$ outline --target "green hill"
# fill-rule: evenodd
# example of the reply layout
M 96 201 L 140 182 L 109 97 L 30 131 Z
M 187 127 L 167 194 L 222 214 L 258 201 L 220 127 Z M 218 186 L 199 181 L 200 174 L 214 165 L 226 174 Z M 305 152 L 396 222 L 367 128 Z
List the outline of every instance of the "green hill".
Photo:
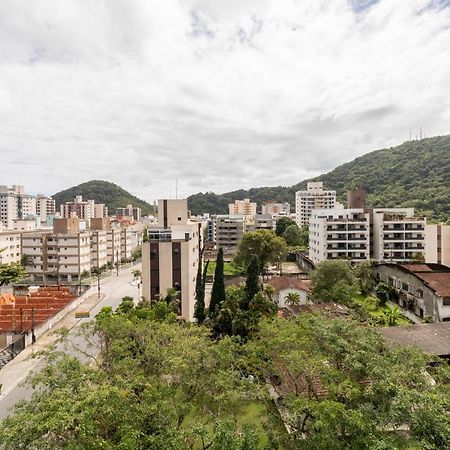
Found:
M 118 207 L 124 207 L 131 204 L 142 209 L 142 214 L 147 215 L 153 211 L 152 205 L 136 197 L 114 183 L 100 180 L 93 180 L 54 194 L 53 197 L 56 200 L 57 208 L 63 203 L 73 200 L 76 195 L 81 195 L 86 200 L 91 199 L 98 203 L 104 203 L 108 208 L 109 214 L 114 215 Z
M 266 187 L 235 191 L 219 195 L 210 192 L 194 194 L 188 198 L 189 206 L 193 214 L 199 214 L 205 212 L 227 214 L 227 204 L 237 199 L 249 198 L 259 203 L 266 201 L 289 201 L 294 208 L 295 191 L 306 187 L 307 181 L 323 181 L 327 188 L 336 190 L 340 200 L 345 202 L 347 188 L 361 186 L 365 188 L 368 194 L 367 199 L 367 206 L 400 207 L 413 207 L 433 221 L 450 221 L 450 136 L 440 136 L 416 141 L 408 141 L 398 146 L 374 151 L 340 166 L 328 173 L 299 183 L 290 187 Z

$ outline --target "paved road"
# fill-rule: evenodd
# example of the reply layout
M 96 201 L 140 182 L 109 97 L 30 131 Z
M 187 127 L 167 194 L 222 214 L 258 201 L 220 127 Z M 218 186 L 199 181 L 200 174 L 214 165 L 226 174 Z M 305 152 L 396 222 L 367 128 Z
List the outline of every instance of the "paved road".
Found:
M 81 304 L 76 310 L 90 309 L 90 317 L 85 319 L 75 319 L 75 312 L 71 312 L 51 330 L 39 338 L 32 348 L 26 349 L 0 371 L 0 383 L 3 383 L 3 389 L 0 398 L 0 420 L 8 416 L 12 407 L 20 400 L 31 398 L 32 389 L 21 385 L 30 371 L 35 371 L 42 368 L 43 363 L 36 359 L 28 360 L 27 356 L 53 342 L 56 338 L 51 334 L 56 328 L 64 326 L 71 328 L 70 335 L 70 342 L 86 351 L 87 343 L 76 335 L 77 329 L 80 325 L 89 321 L 105 306 L 110 306 L 114 309 L 119 305 L 123 297 L 130 296 L 136 299 L 140 297 L 140 293 L 136 285 L 132 280 L 131 269 L 140 269 L 140 265 L 136 265 L 131 268 L 123 269 L 119 272 L 119 277 L 114 273 L 109 277 L 102 280 L 101 285 L 102 299 L 98 302 L 96 295 L 92 295 L 89 299 Z M 92 293 L 97 294 L 96 287 L 92 287 Z M 75 351 L 68 349 L 68 353 L 76 355 Z

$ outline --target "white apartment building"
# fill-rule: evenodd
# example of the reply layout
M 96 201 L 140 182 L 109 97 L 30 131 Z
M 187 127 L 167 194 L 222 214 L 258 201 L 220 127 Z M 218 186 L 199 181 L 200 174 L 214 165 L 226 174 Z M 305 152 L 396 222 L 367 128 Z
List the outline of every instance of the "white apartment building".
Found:
M 129 217 L 133 219 L 133 220 L 137 222 L 141 221 L 142 213 L 142 212 L 141 208 L 137 207 L 133 207 L 132 205 L 128 205 L 124 208 L 117 208 L 116 213 L 117 216 L 125 217 Z
M 376 208 L 372 210 L 372 222 L 373 243 L 372 258 L 377 261 L 398 262 L 410 261 L 419 254 L 425 256 L 425 234 L 426 218 L 415 215 L 414 208 Z
M 269 214 L 273 216 L 289 216 L 290 212 L 290 204 L 287 202 L 283 203 L 279 203 L 267 202 L 269 203 L 264 203 L 261 208 L 261 213 L 264 214 Z
M 84 220 L 89 221 L 93 218 L 102 218 L 108 216 L 108 208 L 103 204 L 96 204 L 94 200 L 90 200 L 84 201 L 81 196 L 76 196 L 73 202 L 67 202 L 60 206 L 60 213 L 63 218 L 68 218 L 77 217 Z
M 0 188 L 0 220 L 6 228 L 11 229 L 13 228 L 13 221 L 16 219 L 24 219 L 36 216 L 36 197 L 26 194 L 25 195 L 24 187 L 19 185 L 14 185 L 10 187 L 2 185 Z
M 14 231 L 0 231 L 0 264 L 6 264 L 19 263 L 21 259 L 21 236 L 20 232 Z
M 307 225 L 311 216 L 312 210 L 317 209 L 332 209 L 337 207 L 336 202 L 336 191 L 328 190 L 323 190 L 323 182 L 307 182 L 307 191 L 296 191 L 296 221 L 299 226 Z
M 195 298 L 195 284 L 199 261 L 200 246 L 202 245 L 201 232 L 201 223 L 193 223 L 188 220 L 187 200 L 159 200 L 158 205 L 158 225 L 151 225 L 147 232 L 147 236 L 142 245 L 142 296 L 147 299 L 156 300 L 166 295 L 168 289 L 173 288 L 179 292 L 179 298 L 180 302 L 178 316 L 188 321 L 193 321 Z
M 91 271 L 95 271 L 99 269 L 105 269 L 108 261 L 107 244 L 107 230 L 90 230 L 90 240 L 91 262 Z
M 235 200 L 235 202 L 228 205 L 229 209 L 229 215 L 242 215 L 245 221 L 249 221 L 253 220 L 256 214 L 257 205 L 255 202 L 251 202 L 248 198 L 243 200 Z
M 444 265 L 450 268 L 450 225 L 440 224 L 427 224 L 425 227 L 425 259 L 427 263 L 435 263 Z
M 425 255 L 425 232 L 426 218 L 415 216 L 413 208 L 384 208 L 368 209 L 357 208 L 355 209 L 324 209 L 312 211 L 309 230 L 309 258 L 316 264 L 327 259 L 332 259 L 346 257 L 355 262 L 369 258 L 379 262 L 404 262 L 412 260 L 419 254 Z
M 50 197 L 47 197 L 39 193 L 36 198 L 36 213 L 40 218 L 41 223 L 45 223 L 50 216 L 55 216 L 56 210 L 56 203 L 54 199 Z
M 83 275 L 89 272 L 91 268 L 90 239 L 90 235 L 88 231 L 80 231 L 80 222 L 78 218 L 70 219 L 55 219 L 53 232 L 44 232 L 40 231 L 28 233 L 22 233 L 21 240 L 22 254 L 27 255 L 28 262 L 26 265 L 26 271 L 31 275 L 32 280 L 44 282 L 56 282 L 80 280 Z
M 313 210 L 309 222 L 309 258 L 316 264 L 328 259 L 350 258 L 353 261 L 358 261 L 365 260 L 370 258 L 370 214 L 362 209 L 318 209 Z

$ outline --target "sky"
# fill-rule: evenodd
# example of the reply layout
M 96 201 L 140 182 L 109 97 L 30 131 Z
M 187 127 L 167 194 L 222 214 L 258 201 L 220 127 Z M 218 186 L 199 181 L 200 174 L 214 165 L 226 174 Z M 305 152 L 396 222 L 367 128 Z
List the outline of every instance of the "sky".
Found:
M 0 5 L 0 184 L 24 184 L 28 192 L 51 194 L 94 178 L 112 181 L 147 201 L 174 195 L 177 181 L 179 198 L 201 191 L 223 192 L 243 188 L 292 184 L 328 171 L 369 151 L 402 143 L 422 130 L 426 136 L 450 134 L 450 0 L 38 0 L 1 0 Z

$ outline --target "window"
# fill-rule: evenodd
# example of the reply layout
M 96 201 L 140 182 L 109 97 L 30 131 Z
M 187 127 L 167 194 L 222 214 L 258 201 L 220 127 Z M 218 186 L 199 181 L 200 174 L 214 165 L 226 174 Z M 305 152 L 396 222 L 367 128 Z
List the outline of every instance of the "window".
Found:
M 443 306 L 450 306 L 450 297 L 446 297 L 444 298 L 443 299 Z
M 409 284 L 405 282 L 402 282 L 401 287 L 402 285 L 402 290 L 407 291 L 409 290 Z

